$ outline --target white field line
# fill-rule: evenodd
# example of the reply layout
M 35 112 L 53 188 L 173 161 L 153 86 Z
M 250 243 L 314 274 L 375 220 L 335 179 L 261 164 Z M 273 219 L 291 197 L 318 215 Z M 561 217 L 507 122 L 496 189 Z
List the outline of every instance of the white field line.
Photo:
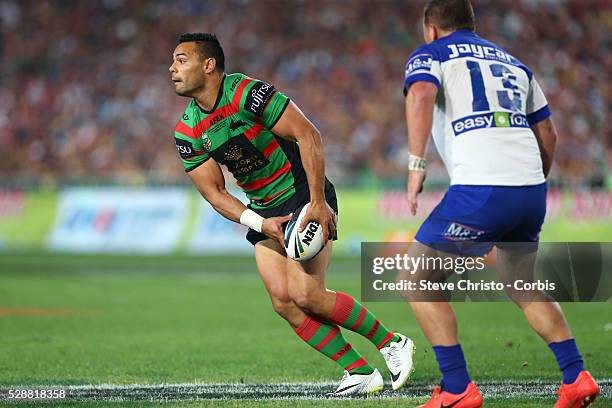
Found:
M 306 382 L 299 383 L 250 384 L 204 383 L 156 384 L 131 384 L 127 385 L 111 384 L 88 385 L 26 386 L 0 387 L 0 401 L 16 401 L 9 399 L 9 390 L 20 389 L 62 389 L 66 391 L 66 401 L 153 401 L 151 402 L 202 400 L 277 400 L 294 399 L 311 400 L 337 398 L 326 396 L 337 387 L 337 382 Z M 559 386 L 558 382 L 529 380 L 525 381 L 492 381 L 479 383 L 479 388 L 486 397 L 509 398 L 554 398 Z M 384 391 L 368 398 L 379 399 L 402 398 L 421 398 L 430 395 L 433 385 L 421 382 L 409 384 L 399 391 L 395 392 L 387 385 Z M 598 380 L 601 387 L 601 396 L 612 398 L 612 378 Z

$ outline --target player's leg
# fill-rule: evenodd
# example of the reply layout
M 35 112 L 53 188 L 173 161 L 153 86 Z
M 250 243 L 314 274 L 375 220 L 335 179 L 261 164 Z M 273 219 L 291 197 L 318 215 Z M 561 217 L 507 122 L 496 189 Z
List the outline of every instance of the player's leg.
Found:
M 343 390 L 346 386 L 339 387 L 339 394 L 346 394 L 377 391 L 382 389 L 382 379 L 372 375 L 375 371 L 368 363 L 345 339 L 337 326 L 330 322 L 317 316 L 309 316 L 291 300 L 288 289 L 287 260 L 284 250 L 280 244 L 270 238 L 256 243 L 255 248 L 256 263 L 262 280 L 271 299 L 274 310 L 289 323 L 300 338 L 315 349 L 334 361 L 351 374 L 368 374 L 364 381 L 356 382 L 353 377 L 351 387 Z M 380 385 L 375 381 L 380 379 Z
M 305 313 L 293 302 L 289 295 L 286 266 L 286 256 L 282 247 L 277 242 L 270 239 L 267 239 L 256 243 L 255 248 L 255 257 L 257 266 L 260 276 L 269 295 L 274 311 L 287 321 L 294 329 L 301 325 L 306 317 Z
M 527 320 L 534 331 L 548 343 L 564 341 L 572 337 L 570 330 L 559 304 L 542 291 L 535 290 L 527 292 L 509 292 L 509 296 L 523 311 Z M 499 272 L 505 282 L 510 283 L 518 279 L 530 282 L 534 279 L 535 270 L 536 252 L 524 252 L 498 247 L 496 263 Z
M 370 311 L 351 296 L 340 292 L 335 292 L 327 289 L 325 285 L 325 275 L 332 253 L 332 245 L 330 241 L 320 254 L 310 260 L 301 262 L 288 259 L 289 288 L 292 299 L 304 310 L 328 319 L 338 325 L 345 328 L 361 334 L 373 343 L 379 349 L 394 341 L 398 341 L 399 337 L 390 332 Z
M 426 337 L 432 346 L 442 377 L 441 391 L 458 395 L 466 391 L 471 382 L 466 362 L 458 337 L 458 327 L 455 314 L 450 304 L 434 295 L 417 298 L 411 291 L 403 294 L 408 301 L 418 323 Z M 437 251 L 415 241 L 410 248 L 409 255 L 413 257 L 423 257 L 427 259 L 435 257 L 447 258 L 456 256 L 454 254 Z M 417 281 L 424 279 L 431 281 L 438 280 L 432 278 L 437 272 L 422 268 L 413 272 L 410 279 Z
M 598 395 L 599 387 L 589 373 L 584 369 L 582 357 L 559 305 L 544 292 L 535 290 L 528 292 L 511 291 L 510 296 L 523 311 L 530 325 L 544 340 L 552 351 L 563 374 L 563 384 L 560 390 L 560 397 L 555 405 L 556 408 L 566 408 L 589 405 Z M 504 281 L 520 279 L 531 283 L 535 277 L 535 265 L 538 236 L 545 218 L 547 186 L 544 184 L 522 188 L 513 208 L 521 208 L 521 222 L 500 240 L 509 244 L 498 244 L 497 262 L 498 270 Z M 512 196 L 505 193 L 505 199 L 512 205 Z M 512 244 L 512 242 L 518 242 L 524 244 Z
M 349 364 L 344 368 L 352 373 L 371 374 L 374 370 L 372 366 L 355 351 L 342 335 L 338 327 L 331 321 L 326 318 L 333 308 L 333 292 L 328 292 L 325 287 L 324 276 L 331 252 L 331 242 L 321 252 L 321 253 L 311 260 L 302 262 L 310 269 L 318 272 L 310 275 L 298 271 L 300 263 L 285 257 L 285 264 L 288 272 L 290 296 L 297 305 L 308 314 L 308 318 L 304 326 L 318 322 L 326 322 L 334 328 L 326 338 L 321 339 L 310 337 L 310 333 L 305 330 L 297 332 L 303 339 L 317 349 L 329 350 L 340 363 L 345 362 Z M 351 353 L 347 358 L 343 357 L 345 353 Z M 308 305 L 313 308 L 304 307 Z
M 560 305 L 544 292 L 535 290 L 528 293 L 510 293 L 511 298 L 522 310 L 531 327 L 548 345 L 555 357 L 559 368 L 563 374 L 563 385 L 561 391 L 561 397 L 554 407 L 571 407 L 580 402 L 585 406 L 594 401 L 599 391 L 599 387 L 589 373 L 585 370 L 582 358 Z M 521 279 L 525 281 L 533 281 L 535 274 L 535 268 L 536 252 L 526 253 L 498 248 L 497 255 L 497 267 L 507 280 Z
M 329 242 L 320 254 L 308 261 L 300 262 L 288 259 L 289 290 L 292 298 L 306 313 L 318 315 L 340 326 L 360 334 L 372 342 L 381 352 L 384 356 L 391 374 L 393 388 L 398 389 L 407 382 L 413 367 L 412 357 L 414 352 L 414 344 L 410 339 L 400 334 L 395 334 L 391 332 L 365 307 L 352 297 L 344 293 L 327 290 L 325 283 L 325 273 L 330 261 L 333 243 Z M 368 365 L 360 369 L 364 374 L 374 369 Z
M 478 407 L 482 405 L 483 398 L 475 384 L 471 380 L 462 348 L 459 342 L 457 321 L 453 309 L 443 296 L 435 293 L 429 294 L 421 294 L 405 293 L 418 322 L 431 344 L 442 375 L 442 383 L 425 407 L 439 407 L 441 402 L 447 405 L 471 407 Z M 421 226 L 411 247 L 409 253 L 412 257 L 428 259 L 433 257 L 442 259 L 463 254 L 463 246 L 455 246 L 455 242 L 474 241 L 482 237 L 483 241 L 491 229 L 485 224 L 487 218 L 483 212 L 487 207 L 491 191 L 489 186 L 451 186 L 443 199 Z M 425 279 L 432 281 L 440 281 L 441 271 L 429 270 L 422 264 L 421 269 L 414 272 L 412 279 L 416 280 Z M 486 253 L 486 244 L 480 248 L 474 248 Z

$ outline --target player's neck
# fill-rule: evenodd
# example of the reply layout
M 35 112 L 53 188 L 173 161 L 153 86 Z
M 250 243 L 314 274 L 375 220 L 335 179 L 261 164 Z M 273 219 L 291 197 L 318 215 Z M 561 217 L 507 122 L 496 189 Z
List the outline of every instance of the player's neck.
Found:
M 439 29 L 437 38 L 435 38 L 435 40 L 439 40 L 440 39 L 448 36 L 452 34 L 458 30 L 447 31 L 441 30 L 440 31 Z
M 219 94 L 220 87 L 224 77 L 225 73 L 215 73 L 208 78 L 203 88 L 196 92 L 193 96 L 199 106 L 204 110 L 209 111 L 213 109 L 217 101 L 217 98 Z

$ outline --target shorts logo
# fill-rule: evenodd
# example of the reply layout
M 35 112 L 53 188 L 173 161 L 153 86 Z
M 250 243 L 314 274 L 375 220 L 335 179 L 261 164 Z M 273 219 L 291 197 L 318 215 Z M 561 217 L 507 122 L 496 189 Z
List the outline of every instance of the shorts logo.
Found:
M 275 92 L 275 88 L 271 85 L 261 81 L 257 81 L 248 93 L 245 101 L 244 108 L 248 111 L 259 117 L 263 116 L 264 109 L 272 96 Z
M 202 137 L 203 149 L 209 152 L 210 151 L 212 147 L 212 143 L 210 139 L 207 134 L 208 133 L 204 133 Z
M 411 58 L 408 62 L 406 66 L 406 70 L 405 75 L 408 76 L 414 72 L 422 70 L 426 71 L 430 71 L 432 66 L 433 58 L 431 54 L 417 54 Z
M 506 127 L 523 128 L 528 128 L 529 126 L 526 115 L 506 112 L 490 112 L 486 113 L 469 116 L 453 121 L 452 124 L 453 130 L 456 136 L 468 131 L 486 128 L 502 128 Z
M 465 225 L 454 222 L 451 222 L 448 226 L 446 230 L 442 235 L 445 239 L 453 241 L 470 241 L 475 240 L 481 236 L 485 233 L 485 231 L 476 229 Z

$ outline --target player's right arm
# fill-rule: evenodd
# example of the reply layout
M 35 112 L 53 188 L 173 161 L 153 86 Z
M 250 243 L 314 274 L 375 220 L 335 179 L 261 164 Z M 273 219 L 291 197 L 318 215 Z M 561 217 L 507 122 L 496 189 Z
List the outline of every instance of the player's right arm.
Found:
M 183 165 L 197 190 L 211 205 L 216 211 L 229 220 L 240 223 L 265 234 L 267 236 L 278 241 L 282 244 L 284 236 L 281 225 L 289 220 L 291 215 L 283 217 L 273 217 L 264 219 L 252 210 L 247 208 L 242 202 L 228 192 L 225 187 L 225 180 L 219 164 L 212 158 L 205 148 L 201 137 L 196 137 L 193 130 L 193 125 L 183 122 L 190 116 L 186 113 L 183 118 L 176 124 L 174 135 L 175 143 Z
M 418 204 L 417 196 L 422 190 L 425 177 L 424 158 L 429 137 L 431 133 L 433 121 L 433 114 L 436 97 L 440 83 L 440 63 L 436 56 L 424 45 L 416 50 L 410 57 L 406 65 L 404 86 L 405 100 L 405 107 L 408 132 L 409 159 L 408 192 L 408 201 L 411 214 L 415 216 Z M 422 162 L 423 166 L 417 169 L 413 168 L 413 163 Z
M 437 92 L 436 86 L 428 82 L 419 81 L 410 86 L 405 103 L 408 132 L 409 155 L 424 159 L 428 140 L 432 128 L 434 104 Z M 408 179 L 408 201 L 411 214 L 415 216 L 418 205 L 417 195 L 422 191 L 426 173 L 425 169 L 421 170 L 414 170 L 410 169 Z
M 218 163 L 214 159 L 209 159 L 203 164 L 187 173 L 195 187 L 200 193 L 211 205 L 216 211 L 229 220 L 239 223 L 241 214 L 247 209 L 243 203 L 227 191 L 225 185 L 225 180 L 221 169 Z
M 225 185 L 225 180 L 219 164 L 214 159 L 210 159 L 187 173 L 196 188 L 207 202 L 208 201 L 215 210 L 223 216 L 228 219 L 235 222 L 244 224 L 244 214 L 252 211 L 245 206 L 241 201 L 227 191 Z M 291 214 L 281 217 L 263 218 L 261 226 L 261 232 L 282 244 L 284 239 L 282 225 L 291 219 Z

